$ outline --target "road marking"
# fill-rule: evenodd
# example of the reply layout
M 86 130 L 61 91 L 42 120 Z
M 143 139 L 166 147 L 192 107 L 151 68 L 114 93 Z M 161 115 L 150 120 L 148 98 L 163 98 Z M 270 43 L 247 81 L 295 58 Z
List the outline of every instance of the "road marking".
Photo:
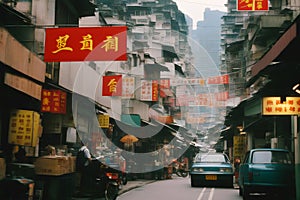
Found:
M 198 200 L 202 200 L 202 199 L 207 188 L 203 188 L 197 199 Z M 206 200 L 212 200 L 214 195 L 214 189 L 216 188 L 212 188 L 209 193 L 209 198 Z
M 206 189 L 207 188 L 203 188 L 197 199 L 197 200 L 201 200 L 203 196 Z
M 210 192 L 210 194 L 208 200 L 212 200 L 214 193 L 214 189 L 216 188 L 212 188 Z

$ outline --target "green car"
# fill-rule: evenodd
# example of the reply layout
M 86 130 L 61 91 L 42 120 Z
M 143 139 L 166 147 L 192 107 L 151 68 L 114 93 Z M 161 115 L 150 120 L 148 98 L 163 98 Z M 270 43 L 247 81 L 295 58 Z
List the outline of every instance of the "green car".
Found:
M 273 199 L 294 199 L 293 197 L 295 184 L 294 171 L 294 165 L 292 161 L 292 157 L 289 151 L 284 149 L 262 148 L 257 149 L 253 149 L 247 152 L 244 160 L 241 164 L 239 168 L 239 192 L 240 196 L 243 196 L 243 199 L 249 199 L 255 196 L 264 196 L 269 197 Z
M 194 187 L 198 186 L 219 187 L 226 187 L 233 188 L 233 168 L 231 163 L 226 154 L 213 152 L 209 152 L 207 153 L 200 153 L 196 155 L 193 163 L 191 167 L 190 174 L 191 186 Z

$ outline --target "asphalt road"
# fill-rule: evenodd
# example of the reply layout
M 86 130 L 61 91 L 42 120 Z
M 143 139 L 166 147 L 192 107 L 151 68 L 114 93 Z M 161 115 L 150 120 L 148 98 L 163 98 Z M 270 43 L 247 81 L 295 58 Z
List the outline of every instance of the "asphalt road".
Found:
M 240 200 L 243 198 L 239 196 L 238 189 L 232 188 L 212 188 L 200 187 L 192 188 L 190 185 L 190 177 L 184 178 L 179 177 L 175 177 L 172 179 L 158 181 L 136 188 L 125 193 L 119 196 L 117 200 L 151 200 L 155 199 L 162 200 L 184 200 L 182 199 L 191 200 Z

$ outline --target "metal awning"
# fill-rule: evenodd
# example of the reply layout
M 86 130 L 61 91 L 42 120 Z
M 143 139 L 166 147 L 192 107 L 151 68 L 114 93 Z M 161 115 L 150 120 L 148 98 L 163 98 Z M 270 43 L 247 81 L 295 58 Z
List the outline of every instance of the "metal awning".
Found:
M 164 57 L 168 57 L 175 58 L 179 59 L 179 58 L 173 46 L 166 45 L 162 45 L 163 58 Z
M 170 70 L 166 67 L 157 63 L 153 63 L 155 64 L 145 64 L 144 66 L 145 70 L 154 71 L 152 70 L 163 71 L 168 71 Z

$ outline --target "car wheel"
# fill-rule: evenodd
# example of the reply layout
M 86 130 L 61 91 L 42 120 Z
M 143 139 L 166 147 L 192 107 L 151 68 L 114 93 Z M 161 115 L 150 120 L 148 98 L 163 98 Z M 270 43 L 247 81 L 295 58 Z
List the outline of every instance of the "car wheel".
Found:
M 243 190 L 240 186 L 239 189 L 239 196 L 243 196 Z
M 245 189 L 245 185 L 242 193 L 243 193 L 243 200 L 249 200 L 250 198 L 250 193 L 248 189 L 246 187 Z

